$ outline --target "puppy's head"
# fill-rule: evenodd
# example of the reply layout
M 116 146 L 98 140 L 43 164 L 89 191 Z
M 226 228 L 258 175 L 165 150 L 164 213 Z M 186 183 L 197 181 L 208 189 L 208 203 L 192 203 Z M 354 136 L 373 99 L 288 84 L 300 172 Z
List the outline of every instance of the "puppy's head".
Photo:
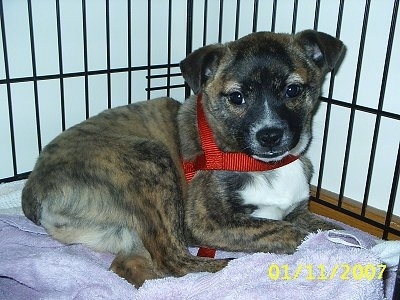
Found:
M 216 141 L 221 150 L 229 152 L 243 152 L 263 161 L 277 161 L 289 154 L 298 155 L 305 150 L 311 139 L 311 120 L 314 109 L 319 99 L 320 91 L 325 75 L 334 68 L 342 54 L 344 46 L 341 41 L 324 33 L 308 30 L 294 35 L 260 32 L 251 34 L 233 42 L 211 45 L 198 49 L 181 62 L 180 66 L 184 78 L 194 92 L 203 94 L 203 104 L 209 124 L 214 133 Z

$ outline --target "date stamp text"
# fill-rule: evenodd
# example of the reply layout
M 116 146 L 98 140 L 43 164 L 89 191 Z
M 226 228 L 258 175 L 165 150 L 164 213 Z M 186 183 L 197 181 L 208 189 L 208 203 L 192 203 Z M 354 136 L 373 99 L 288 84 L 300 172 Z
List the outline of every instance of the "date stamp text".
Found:
M 300 264 L 296 266 L 290 266 L 287 264 L 280 265 L 276 264 L 271 264 L 268 269 L 268 275 L 271 280 L 295 280 L 300 278 L 304 278 L 307 280 L 318 280 L 325 281 L 337 278 L 341 280 L 368 280 L 381 279 L 383 278 L 383 274 L 387 266 L 383 264 L 368 264 L 364 265 L 360 264 L 350 265 L 345 263 L 343 264 L 336 264 L 329 268 L 322 264 L 317 265 L 309 264 Z

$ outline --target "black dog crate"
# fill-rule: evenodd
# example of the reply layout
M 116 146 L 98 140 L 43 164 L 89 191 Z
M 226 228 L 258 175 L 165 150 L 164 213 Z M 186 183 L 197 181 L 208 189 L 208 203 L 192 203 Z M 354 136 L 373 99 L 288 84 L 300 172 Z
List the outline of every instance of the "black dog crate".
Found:
M 192 51 L 206 44 L 229 41 L 255 31 L 269 31 L 293 33 L 310 28 L 326 32 L 343 40 L 347 47 L 347 52 L 340 68 L 327 77 L 313 126 L 314 138 L 308 153 L 314 163 L 315 174 L 312 180 L 311 211 L 339 220 L 385 239 L 400 239 L 400 204 L 398 188 L 400 165 L 400 106 L 397 92 L 400 81 L 400 34 L 397 20 L 399 1 L 385 0 L 279 0 L 51 0 L 0 0 L 0 183 L 26 179 L 42 147 L 63 130 L 107 108 L 161 96 L 170 96 L 183 101 L 191 92 L 184 84 L 178 65 L 179 61 Z
M 27 178 L 42 147 L 63 130 L 107 108 L 161 96 L 170 96 L 183 101 L 190 92 L 183 82 L 178 64 L 188 53 L 206 44 L 229 41 L 255 31 L 269 31 L 293 33 L 310 28 L 326 32 L 343 40 L 347 47 L 347 52 L 340 68 L 327 77 L 313 126 L 314 139 L 308 152 L 314 164 L 315 174 L 312 180 L 311 210 L 360 228 L 384 239 L 398 239 L 400 235 L 400 203 L 398 190 L 400 157 L 400 106 L 397 92 L 400 81 L 400 34 L 397 19 L 399 1 L 383 0 L 314 0 L 305 1 L 291 0 L 55 0 L 0 0 L 0 183 Z

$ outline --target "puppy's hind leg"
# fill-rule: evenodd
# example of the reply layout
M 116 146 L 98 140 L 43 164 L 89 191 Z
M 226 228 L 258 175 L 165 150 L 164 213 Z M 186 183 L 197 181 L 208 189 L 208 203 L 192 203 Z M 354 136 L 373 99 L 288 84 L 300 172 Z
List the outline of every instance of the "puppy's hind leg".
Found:
M 148 253 L 149 257 L 135 253 L 118 255 L 111 266 L 112 270 L 136 286 L 140 286 L 145 279 L 168 276 L 182 276 L 191 272 L 215 272 L 226 266 L 227 261 L 221 260 L 213 260 L 192 256 L 187 249 L 184 230 L 184 214 L 183 193 L 181 184 L 182 179 L 173 160 L 167 151 L 162 151 L 161 146 L 152 147 L 151 143 L 147 143 L 145 152 L 141 154 L 140 159 L 134 158 L 132 154 L 125 157 L 124 163 L 129 164 L 125 169 L 132 174 L 127 174 L 132 180 L 126 184 L 126 198 L 123 205 L 133 212 L 136 220 L 131 224 L 132 229 L 136 231 Z M 142 143 L 141 148 L 146 146 Z
M 151 258 L 145 256 L 132 254 L 128 256 L 124 254 L 118 254 L 112 263 L 110 269 L 115 273 L 124 278 L 138 289 L 146 280 L 156 278 L 163 277 L 161 273 L 157 272 L 157 271 L 152 262 Z
M 169 255 L 160 260 L 155 261 L 150 256 L 143 253 L 132 253 L 128 255 L 124 253 L 119 253 L 115 258 L 111 265 L 110 269 L 117 274 L 125 279 L 137 288 L 139 288 L 146 280 L 151 279 L 160 278 L 168 276 L 182 276 L 192 272 L 216 272 L 226 266 L 229 260 L 216 260 L 191 256 L 191 253 L 186 253 L 185 248 L 175 250 L 182 253 L 176 253 L 173 255 Z

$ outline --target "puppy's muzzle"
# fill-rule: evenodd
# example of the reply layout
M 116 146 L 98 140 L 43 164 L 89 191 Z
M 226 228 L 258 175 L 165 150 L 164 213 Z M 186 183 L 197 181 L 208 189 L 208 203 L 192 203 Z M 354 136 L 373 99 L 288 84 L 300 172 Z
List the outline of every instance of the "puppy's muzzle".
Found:
M 256 133 L 256 138 L 258 142 L 261 146 L 270 150 L 271 152 L 274 147 L 279 146 L 282 140 L 284 132 L 284 130 L 280 128 L 274 127 L 270 127 L 272 128 L 264 128 L 260 130 Z
M 269 126 L 260 128 L 254 135 L 253 140 L 252 155 L 262 160 L 279 160 L 283 157 L 295 146 L 297 142 L 294 135 L 287 128 L 283 126 Z

